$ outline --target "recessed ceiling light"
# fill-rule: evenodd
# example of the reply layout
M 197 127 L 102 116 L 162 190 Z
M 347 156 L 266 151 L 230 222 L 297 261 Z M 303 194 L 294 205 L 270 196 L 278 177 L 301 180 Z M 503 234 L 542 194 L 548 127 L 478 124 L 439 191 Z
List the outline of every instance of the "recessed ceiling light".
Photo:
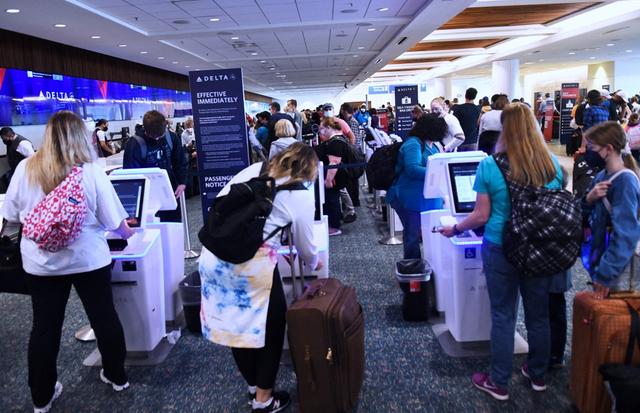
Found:
M 239 37 L 235 36 L 230 38 L 232 39 L 230 40 L 239 40 Z
M 382 8 L 377 9 L 378 12 L 382 12 L 387 11 L 390 9 L 386 7 L 384 7 Z
M 268 68 L 271 70 L 275 70 L 275 69 L 273 66 L 272 68 Z
M 118 47 L 127 47 L 127 45 L 125 44 L 119 44 Z
M 355 58 L 359 57 L 359 55 L 353 55 L 354 59 Z
M 597 57 L 594 56 L 590 56 L 592 57 L 589 57 L 589 59 L 593 60 Z
M 218 18 L 210 18 L 209 21 L 213 22 L 217 22 L 221 20 Z
M 629 49 L 626 50 L 627 53 L 631 53 L 633 51 Z
M 188 65 L 186 65 L 185 68 L 190 68 L 190 66 Z
M 102 37 L 98 35 L 93 35 L 95 36 L 91 36 L 91 39 L 99 39 Z
M 576 52 L 572 51 L 573 52 L 569 52 L 569 55 L 575 55 Z
M 66 24 L 54 24 L 54 27 L 57 28 L 65 28 L 66 26 Z
M 253 56 L 257 56 L 259 54 L 255 52 L 254 52 L 250 54 Z
M 607 43 L 606 45 L 607 47 L 611 47 L 615 45 L 614 43 Z
M 166 58 L 161 56 L 157 58 L 160 60 L 162 60 Z
M 376 30 L 375 28 L 371 28 L 367 29 L 367 31 L 372 32 Z
M 176 61 L 173 61 L 172 64 L 177 64 L 180 62 Z
M 140 54 L 146 54 L 149 52 L 145 51 L 141 51 Z
M 266 60 L 261 60 L 260 63 L 266 63 Z
M 544 59 L 539 59 L 539 62 L 543 62 L 546 60 Z
M 358 50 L 362 50 L 366 48 L 364 46 L 360 46 L 359 45 Z
M 20 10 L 18 9 L 6 9 L 5 12 L 11 14 L 15 14 L 20 12 Z
M 276 75 L 280 75 L 280 72 L 276 72 Z
M 525 65 L 530 65 L 534 63 L 535 62 L 525 62 Z

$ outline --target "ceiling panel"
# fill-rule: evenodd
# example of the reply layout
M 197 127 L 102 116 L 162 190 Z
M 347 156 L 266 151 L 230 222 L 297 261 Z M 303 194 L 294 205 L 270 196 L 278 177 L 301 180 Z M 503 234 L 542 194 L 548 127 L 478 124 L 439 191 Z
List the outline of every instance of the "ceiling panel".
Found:
M 307 49 L 304 37 L 302 31 L 294 30 L 289 31 L 283 31 L 275 33 L 275 35 L 279 41 L 283 45 L 286 54 L 294 55 L 307 54 Z
M 494 38 L 492 39 L 462 40 L 458 41 L 428 42 L 420 42 L 408 50 L 408 52 L 420 52 L 427 51 L 448 50 L 461 49 L 484 48 L 494 45 L 505 39 L 503 38 Z
M 326 21 L 331 20 L 332 16 L 332 8 L 327 6 L 326 2 L 320 1 L 313 1 L 313 2 L 301 4 L 298 5 L 299 14 L 303 22 L 322 21 Z
M 424 58 L 420 59 L 409 59 L 395 60 L 389 63 L 390 64 L 412 64 L 429 63 L 434 62 L 451 61 L 457 58 L 459 56 L 451 56 L 449 57 Z
M 397 15 L 400 16 L 412 16 L 419 12 L 421 8 L 425 6 L 425 2 L 418 0 L 406 0 Z M 435 7 L 445 7 L 441 4 Z
M 545 24 L 585 9 L 599 3 L 600 2 L 579 2 L 577 3 L 570 3 L 535 5 L 509 6 L 489 7 L 480 7 L 468 8 L 443 25 L 440 29 L 468 29 L 484 27 L 514 26 L 532 24 Z

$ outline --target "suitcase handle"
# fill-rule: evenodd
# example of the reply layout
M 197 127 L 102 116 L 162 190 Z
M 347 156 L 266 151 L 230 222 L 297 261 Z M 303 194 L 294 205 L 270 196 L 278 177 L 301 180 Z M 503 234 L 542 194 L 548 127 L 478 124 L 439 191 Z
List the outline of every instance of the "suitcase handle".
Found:
M 291 267 L 292 283 L 292 289 L 294 301 L 305 292 L 305 286 L 303 273 L 302 258 L 298 252 L 298 268 L 300 272 L 298 277 L 296 277 L 296 271 L 294 262 L 293 245 L 293 237 L 291 228 L 293 224 L 289 224 L 286 228 L 287 239 L 289 246 L 289 263 Z M 299 280 L 300 288 L 300 293 L 299 295 L 296 286 L 296 278 L 300 279 Z

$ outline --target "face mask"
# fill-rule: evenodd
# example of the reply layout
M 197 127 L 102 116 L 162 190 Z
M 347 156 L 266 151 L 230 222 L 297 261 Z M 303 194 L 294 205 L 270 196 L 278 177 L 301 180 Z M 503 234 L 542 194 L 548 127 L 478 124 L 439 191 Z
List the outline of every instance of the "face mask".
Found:
M 4 144 L 8 146 L 10 145 L 12 141 L 8 140 L 3 138 L 2 140 Z
M 109 131 L 108 130 L 108 127 L 106 127 L 102 130 L 105 132 Z
M 365 108 L 361 108 L 360 111 L 360 112 L 365 113 L 366 111 L 366 109 Z
M 441 115 L 443 113 L 444 109 L 441 107 L 432 107 L 431 109 L 432 113 L 434 113 L 438 115 Z
M 324 117 L 333 117 L 334 115 L 332 110 L 328 110 L 330 111 L 325 111 L 324 113 Z
M 587 149 L 586 153 L 585 154 L 585 160 L 590 167 L 603 169 L 606 165 L 606 161 L 597 153 L 599 152 L 594 151 L 591 149 Z

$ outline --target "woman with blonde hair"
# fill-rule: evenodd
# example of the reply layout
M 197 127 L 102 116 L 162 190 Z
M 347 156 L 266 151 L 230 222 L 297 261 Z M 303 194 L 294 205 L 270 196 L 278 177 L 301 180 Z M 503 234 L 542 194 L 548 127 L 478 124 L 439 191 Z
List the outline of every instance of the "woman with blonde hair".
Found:
M 276 185 L 289 187 L 277 192 L 273 200 L 273 208 L 266 220 L 263 231 L 264 243 L 251 260 L 238 264 L 225 262 L 203 247 L 199 268 L 202 284 L 202 307 L 201 316 L 203 336 L 208 340 L 231 348 L 234 359 L 248 386 L 249 393 L 253 396 L 252 409 L 254 413 L 282 411 L 290 404 L 289 393 L 273 391 L 283 346 L 286 322 L 285 315 L 287 306 L 277 265 L 277 251 L 281 247 L 280 236 L 268 237 L 279 229 L 290 225 L 297 251 L 302 260 L 311 268 L 320 269 L 323 264 L 318 258 L 318 248 L 313 239 L 313 227 L 315 204 L 313 185 L 317 175 L 317 158 L 313 149 L 302 143 L 295 143 L 275 156 L 265 169 L 262 163 L 257 163 L 243 170 L 226 185 L 218 196 L 227 195 L 233 184 L 244 182 L 263 174 L 275 179 Z M 228 294 L 232 289 L 233 297 Z
M 511 204 L 508 186 L 497 162 L 508 165 L 508 178 L 523 185 L 553 189 L 562 189 L 563 176 L 559 163 L 547 148 L 533 113 L 529 107 L 521 103 L 514 103 L 504 107 L 501 118 L 502 130 L 497 143 L 496 154 L 481 161 L 477 170 L 474 188 L 477 194 L 475 208 L 467 218 L 452 227 L 444 227 L 440 232 L 448 237 L 485 225 L 484 238 L 482 248 L 483 267 L 486 278 L 491 308 L 491 373 L 475 373 L 472 378 L 473 385 L 499 400 L 508 400 L 508 386 L 512 371 L 515 325 L 517 318 L 518 293 L 522 297 L 529 344 L 528 360 L 520 370 L 535 391 L 545 391 L 544 374 L 548 367 L 550 355 L 549 296 L 551 277 L 525 277 L 506 259 L 503 249 L 503 229 L 511 213 Z
M 285 119 L 280 119 L 282 120 L 277 121 L 274 128 L 275 132 L 276 139 L 271 144 L 269 155 L 269 159 L 272 159 L 276 155 L 281 152 L 285 149 L 292 144 L 297 142 L 296 137 L 296 130 L 293 124 L 289 121 Z
M 41 201 L 70 176 L 79 177 L 86 207 L 86 215 L 75 240 L 55 252 L 40 246 L 25 231 L 20 244 L 24 269 L 27 274 L 33 309 L 33 321 L 28 350 L 29 380 L 35 413 L 50 411 L 54 400 L 60 396 L 63 387 L 57 380 L 56 364 L 67 300 L 72 286 L 76 289 L 95 333 L 103 364 L 99 379 L 112 386 L 115 391 L 121 391 L 129 386 L 124 368 L 124 361 L 126 353 L 124 333 L 113 303 L 111 284 L 111 257 L 104 231 L 113 230 L 125 239 L 134 234 L 125 221 L 128 217 L 103 169 L 94 162 L 95 155 L 89 143 L 89 132 L 80 118 L 71 111 L 59 111 L 51 117 L 46 126 L 43 146 L 36 154 L 19 164 L 8 189 L 1 213 L 8 222 L 23 223 L 35 209 L 42 208 Z

